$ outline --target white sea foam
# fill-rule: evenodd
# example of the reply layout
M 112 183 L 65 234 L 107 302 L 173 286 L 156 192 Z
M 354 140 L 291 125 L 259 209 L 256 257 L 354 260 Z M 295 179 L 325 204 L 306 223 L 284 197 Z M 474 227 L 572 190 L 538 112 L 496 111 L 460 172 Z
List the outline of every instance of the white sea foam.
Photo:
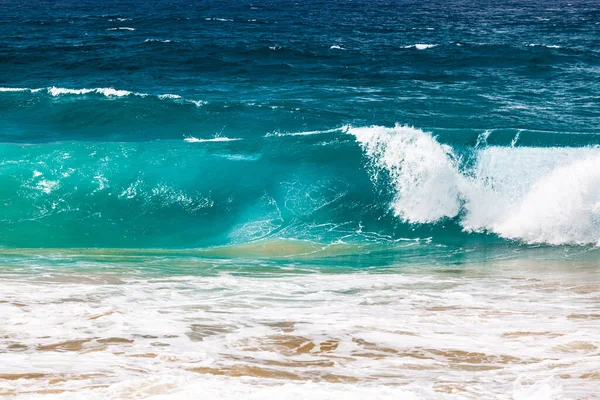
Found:
M 418 50 L 423 50 L 431 48 L 438 46 L 437 44 L 415 44 L 411 45 L 408 45 L 403 48 L 415 48 Z
M 562 48 L 561 46 L 557 45 L 553 45 L 539 44 L 531 43 L 526 46 L 531 47 L 544 47 L 548 48 L 557 49 Z
M 45 91 L 53 97 L 57 97 L 67 95 L 80 95 L 99 94 L 110 98 L 115 97 L 124 97 L 128 96 L 147 97 L 151 95 L 145 93 L 122 90 L 111 88 L 81 88 L 77 89 L 58 87 L 52 86 L 54 87 L 30 89 L 32 88 L 0 87 L 0 93 L 5 92 L 25 92 L 36 93 L 41 91 Z M 189 99 L 185 99 L 180 95 L 167 93 L 165 94 L 153 95 L 160 100 L 169 100 L 181 103 L 188 103 L 200 107 L 206 104 L 206 101 Z
M 18 92 L 27 91 L 31 91 L 31 89 L 27 88 L 22 88 L 4 87 L 0 87 L 0 92 Z
M 54 87 L 47 88 L 49 94 L 53 96 L 70 95 L 80 95 L 94 93 L 101 94 L 107 97 L 122 97 L 132 95 L 144 97 L 148 94 L 132 92 L 125 90 L 119 90 L 112 88 L 97 88 L 89 89 L 91 88 L 74 89 Z
M 465 231 L 490 231 L 502 237 L 531 243 L 566 244 L 600 244 L 600 148 L 535 148 L 489 147 L 475 150 L 476 165 L 468 171 L 462 171 L 452 148 L 437 142 L 433 136 L 420 130 L 404 126 L 391 128 L 373 126 L 362 128 L 351 128 L 347 131 L 355 137 L 371 162 L 373 179 L 378 180 L 380 172 L 385 171 L 388 176 L 394 195 L 391 207 L 396 216 L 409 223 L 435 223 L 444 218 L 458 218 Z
M 229 22 L 233 22 L 233 19 L 219 18 L 212 18 L 208 17 L 204 20 L 211 21 Z
M 145 39 L 143 43 L 151 43 L 155 42 L 162 43 L 170 43 L 173 41 L 168 39 L 163 40 L 161 39 L 147 38 L 149 39 Z
M 134 31 L 137 29 L 130 27 L 117 27 L 115 28 L 108 28 L 107 30 L 111 31 L 122 30 L 130 31 Z
M 172 94 L 162 94 L 158 96 L 158 98 L 163 99 L 181 99 L 181 97 L 180 95 Z
M 46 194 L 50 194 L 53 190 L 59 187 L 60 182 L 55 180 L 49 180 L 41 179 L 37 184 L 36 188 L 42 192 Z
M 206 102 L 208 101 L 198 100 L 194 100 L 186 99 L 185 101 L 188 103 L 193 104 L 198 107 L 200 107 L 208 103 Z
M 276 131 L 267 133 L 264 137 L 274 137 L 297 136 L 303 136 L 316 135 L 328 133 L 339 132 L 344 132 L 349 129 L 349 125 L 345 125 L 340 127 L 331 129 L 323 130 L 308 131 L 290 132 L 282 132 Z
M 96 91 L 93 89 L 69 89 L 65 88 L 51 87 L 52 88 L 48 88 L 48 93 L 52 95 L 53 96 L 57 96 L 67 94 L 75 94 L 77 95 L 86 94 Z
M 194 136 L 189 136 L 191 137 L 187 137 L 183 140 L 189 143 L 195 143 L 216 142 L 223 142 L 236 141 L 243 140 L 240 138 L 231 138 L 220 136 L 215 137 L 207 139 L 192 137 Z
M 169 261 L 163 257 L 135 261 L 126 256 L 127 269 L 112 273 L 109 268 L 90 268 L 86 257 L 86 272 L 78 273 L 76 268 L 50 268 L 43 274 L 19 273 L 13 268 L 4 270 L 0 284 L 1 307 L 0 374 L 10 377 L 0 380 L 0 391 L 30 398 L 93 399 L 150 398 L 202 398 L 297 399 L 471 399 L 496 398 L 535 399 L 584 398 L 600 390 L 597 374 L 600 360 L 598 326 L 592 320 L 599 309 L 592 296 L 598 296 L 598 287 L 587 283 L 597 274 L 584 268 L 556 267 L 546 274 L 547 266 L 524 263 L 489 265 L 476 271 L 468 267 L 459 274 L 445 274 L 427 268 L 404 274 L 278 274 L 255 277 L 248 274 L 197 275 L 199 268 L 219 269 L 219 261 L 196 259 L 182 263 L 195 271 L 191 276 L 136 276 L 136 270 Z M 26 373 L 25 379 L 9 378 Z M 110 264 L 119 260 L 111 253 Z
M 102 94 L 108 97 L 111 96 L 120 97 L 132 95 L 141 96 L 146 96 L 145 94 L 139 93 L 135 93 L 125 90 L 119 90 L 111 88 L 99 88 L 94 90 L 97 93 Z
M 343 46 L 337 45 L 333 45 L 329 48 L 332 49 L 345 50 L 345 48 L 341 47 Z

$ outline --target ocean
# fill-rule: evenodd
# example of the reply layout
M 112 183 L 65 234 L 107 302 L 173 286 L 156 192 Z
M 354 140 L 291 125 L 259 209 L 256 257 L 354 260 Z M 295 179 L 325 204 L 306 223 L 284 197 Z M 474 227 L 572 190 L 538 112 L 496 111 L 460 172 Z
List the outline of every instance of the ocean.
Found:
M 124 1 L 57 0 L 28 3 L 10 0 L 0 4 L 0 396 L 26 398 L 252 398 L 584 399 L 600 394 L 600 5 L 595 1 L 410 1 L 406 0 Z

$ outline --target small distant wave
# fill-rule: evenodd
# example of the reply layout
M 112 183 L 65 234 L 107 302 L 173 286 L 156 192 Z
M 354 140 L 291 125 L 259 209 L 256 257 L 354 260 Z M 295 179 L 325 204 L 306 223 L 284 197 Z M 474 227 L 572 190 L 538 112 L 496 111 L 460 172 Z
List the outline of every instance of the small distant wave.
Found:
M 132 19 L 130 18 L 114 18 L 107 20 L 111 22 L 116 21 L 122 22 L 126 21 L 130 21 Z
M 0 87 L 0 93 L 6 93 L 27 92 L 32 93 L 45 92 L 53 97 L 80 95 L 80 96 L 98 94 L 109 98 L 133 96 L 145 98 L 146 97 L 155 97 L 161 100 L 167 100 L 176 101 L 180 103 L 185 103 L 192 104 L 198 107 L 205 105 L 208 102 L 201 100 L 186 99 L 179 95 L 167 93 L 166 94 L 152 95 L 145 93 L 122 90 L 111 88 L 82 88 L 78 89 L 58 87 L 53 86 L 46 88 L 34 88 Z
M 298 136 L 304 136 L 324 134 L 328 133 L 341 132 L 346 132 L 349 128 L 348 124 L 340 127 L 326 130 L 305 131 L 295 132 L 280 132 L 276 131 L 272 132 L 266 134 L 265 137 L 275 137 Z
M 157 96 L 159 97 L 157 98 L 164 99 L 181 99 L 181 97 L 180 95 L 172 94 L 162 94 Z
M 423 50 L 431 48 L 438 46 L 437 44 L 414 44 L 412 45 L 408 45 L 403 47 L 406 48 L 415 48 L 418 50 Z
M 198 107 L 200 107 L 208 103 L 206 102 L 208 101 L 198 100 L 193 100 L 187 99 L 185 100 L 188 104 L 189 103 L 196 105 Z
M 219 18 L 212 18 L 208 17 L 204 19 L 207 21 L 212 21 L 229 22 L 233 22 L 233 19 Z
M 333 45 L 329 48 L 331 49 L 344 50 L 346 50 L 346 49 L 339 45 Z
M 556 49 L 562 48 L 562 46 L 556 45 L 551 45 L 539 44 L 531 43 L 526 46 L 531 47 L 543 47 L 547 48 Z
M 33 89 L 25 88 L 20 88 L 4 87 L 0 87 L 0 92 L 19 92 L 30 91 Z
M 118 27 L 114 28 L 108 28 L 107 30 L 111 31 L 124 30 L 129 31 L 133 31 L 137 30 L 135 28 L 127 27 Z
M 169 39 L 161 40 L 163 39 L 148 38 L 143 41 L 143 43 L 169 43 L 173 42 L 173 41 Z
M 231 138 L 219 136 L 208 139 L 197 138 L 192 136 L 184 138 L 184 141 L 190 143 L 195 143 L 216 142 L 222 142 L 239 141 L 243 139 L 239 138 Z
M 283 49 L 281 46 L 277 45 L 273 46 L 269 46 L 269 49 L 273 51 L 279 51 Z
M 73 94 L 74 95 L 79 95 L 93 93 L 101 94 L 107 97 L 121 97 L 133 95 L 143 97 L 149 96 L 144 93 L 131 92 L 126 90 L 117 90 L 113 88 L 99 88 L 89 89 L 85 88 L 81 89 L 71 89 L 65 88 L 51 87 L 47 89 L 49 94 L 56 97 L 56 96 Z

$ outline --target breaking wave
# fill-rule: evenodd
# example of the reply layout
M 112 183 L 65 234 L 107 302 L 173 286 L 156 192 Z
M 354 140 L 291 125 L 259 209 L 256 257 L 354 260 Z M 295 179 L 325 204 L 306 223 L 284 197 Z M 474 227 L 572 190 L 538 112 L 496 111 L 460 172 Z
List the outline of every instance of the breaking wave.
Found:
M 554 245 L 573 244 L 577 245 L 600 244 L 600 147 L 562 148 L 475 147 L 468 155 L 460 154 L 452 147 L 440 143 L 430 134 L 411 127 L 397 125 L 392 128 L 377 126 L 358 128 L 349 128 L 348 133 L 354 135 L 369 160 L 372 179 L 377 182 L 385 178 L 394 193 L 391 208 L 394 214 L 405 222 L 413 224 L 433 224 L 448 218 L 456 219 L 465 232 L 490 232 L 504 238 L 522 241 L 531 244 L 542 243 Z

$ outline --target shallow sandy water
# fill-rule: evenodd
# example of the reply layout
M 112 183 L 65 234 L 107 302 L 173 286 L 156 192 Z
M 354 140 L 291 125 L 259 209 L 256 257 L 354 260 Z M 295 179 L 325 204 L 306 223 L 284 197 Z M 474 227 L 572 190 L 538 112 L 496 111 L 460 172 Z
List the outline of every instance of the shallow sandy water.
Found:
M 19 274 L 3 269 L 0 287 L 0 396 L 67 398 L 197 398 L 199 392 L 209 398 L 575 398 L 593 398 L 600 390 L 600 278 L 595 265 L 513 261 L 494 265 L 408 270 L 401 273 L 287 274 L 244 276 L 226 273 L 209 276 L 149 276 L 110 271 Z

